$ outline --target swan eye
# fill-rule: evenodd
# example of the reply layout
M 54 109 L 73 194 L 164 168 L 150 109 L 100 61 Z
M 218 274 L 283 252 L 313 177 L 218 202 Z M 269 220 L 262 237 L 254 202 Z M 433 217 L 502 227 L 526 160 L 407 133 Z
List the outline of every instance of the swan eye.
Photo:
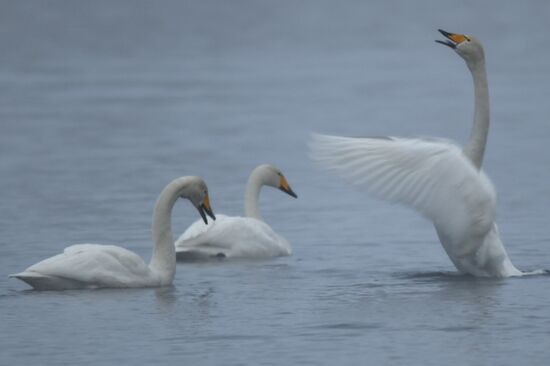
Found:
M 464 36 L 469 43 L 471 40 L 469 37 L 465 36 Z

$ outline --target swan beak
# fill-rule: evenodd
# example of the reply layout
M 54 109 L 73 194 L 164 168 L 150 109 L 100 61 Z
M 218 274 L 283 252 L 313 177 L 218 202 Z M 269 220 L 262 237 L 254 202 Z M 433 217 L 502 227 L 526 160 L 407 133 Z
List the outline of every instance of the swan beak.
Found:
M 213 220 L 217 220 L 211 208 L 208 195 L 206 195 L 202 203 L 199 205 L 198 210 L 205 224 L 209 224 L 208 223 L 206 215 L 207 213 Z
M 436 40 L 436 42 L 447 46 L 453 49 L 456 49 L 456 46 L 461 43 L 469 39 L 464 35 L 447 32 L 441 29 L 437 29 L 442 35 L 448 39 L 448 40 L 443 41 L 439 40 Z
M 285 177 L 281 175 L 280 177 L 279 188 L 281 190 L 286 193 L 295 198 L 298 198 L 296 194 L 290 187 Z

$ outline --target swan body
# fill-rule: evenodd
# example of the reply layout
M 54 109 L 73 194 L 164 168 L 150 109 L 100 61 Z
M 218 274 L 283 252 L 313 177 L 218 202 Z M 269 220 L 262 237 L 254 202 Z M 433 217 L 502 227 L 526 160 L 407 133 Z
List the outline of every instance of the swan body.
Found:
M 496 192 L 491 182 L 481 168 L 489 127 L 489 100 L 482 44 L 474 38 L 440 31 L 450 40 L 442 43 L 454 49 L 463 57 L 473 76 L 476 101 L 473 126 L 468 144 L 463 150 L 451 142 L 443 139 L 398 138 L 394 137 L 376 138 L 353 138 L 319 135 L 315 135 L 310 145 L 313 159 L 355 184 L 366 188 L 368 192 L 379 198 L 406 205 L 415 209 L 433 222 L 439 238 L 450 259 L 459 271 L 479 277 L 505 277 L 521 275 L 520 271 L 513 266 L 500 239 L 495 219 L 496 209 Z
M 21 273 L 10 275 L 27 283 L 35 289 L 40 290 L 57 290 L 91 288 L 121 288 L 154 287 L 170 285 L 175 275 L 176 259 L 171 230 L 171 213 L 176 200 L 181 197 L 189 199 L 198 210 L 206 223 L 206 218 L 204 211 L 215 219 L 210 207 L 206 185 L 199 177 L 180 177 L 166 186 L 158 198 L 153 215 L 153 231 L 154 247 L 151 261 L 148 266 L 140 256 L 124 248 L 111 245 L 89 244 L 78 244 L 67 247 L 63 253 L 46 259 L 31 266 Z
M 245 258 L 260 259 L 281 256 L 287 256 L 291 254 L 291 247 L 288 241 L 273 230 L 269 225 L 262 221 L 258 203 L 260 190 L 265 184 L 279 189 L 294 197 L 296 197 L 281 171 L 277 168 L 271 165 L 264 164 L 257 167 L 250 175 L 245 193 L 245 217 L 217 215 L 217 220 L 208 226 L 199 220 L 194 223 L 179 237 L 175 244 L 178 261 L 188 261 L 207 260 L 215 258 Z
M 273 231 L 271 227 L 261 220 L 249 217 L 235 217 L 223 215 L 217 215 L 217 219 L 214 225 L 207 226 L 198 221 L 189 227 L 178 240 L 177 255 L 178 260 L 208 260 L 214 258 L 267 258 L 281 256 L 287 256 L 291 254 L 291 246 L 287 240 Z

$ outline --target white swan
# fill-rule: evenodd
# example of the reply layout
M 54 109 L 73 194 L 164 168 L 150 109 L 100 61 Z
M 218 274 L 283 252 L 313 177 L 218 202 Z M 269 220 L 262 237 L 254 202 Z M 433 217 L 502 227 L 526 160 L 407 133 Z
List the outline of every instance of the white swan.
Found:
M 183 261 L 206 260 L 213 258 L 252 258 L 257 259 L 290 255 L 292 250 L 288 241 L 273 231 L 271 227 L 262 221 L 258 205 L 258 201 L 261 188 L 265 185 L 275 187 L 296 198 L 298 197 L 292 190 L 282 172 L 277 168 L 271 165 L 264 164 L 259 166 L 252 171 L 246 187 L 245 196 L 244 217 L 233 217 L 219 214 L 215 223 L 207 226 L 200 221 L 195 222 L 182 234 L 175 244 L 178 260 Z
M 310 145 L 312 158 L 356 184 L 365 186 L 370 193 L 380 198 L 410 206 L 417 210 L 433 222 L 441 242 L 451 260 L 459 271 L 481 277 L 508 277 L 522 274 L 511 262 L 501 241 L 495 221 L 496 195 L 494 188 L 488 177 L 480 170 L 482 163 L 489 127 L 489 98 L 483 47 L 474 37 L 440 31 L 448 40 L 439 42 L 455 50 L 465 61 L 473 77 L 475 96 L 474 122 L 469 141 L 463 150 L 449 141 L 437 139 L 371 138 L 355 138 L 315 135 Z
M 63 253 L 46 259 L 31 266 L 21 273 L 10 275 L 27 283 L 37 290 L 57 290 L 87 288 L 103 288 L 156 287 L 170 285 L 174 278 L 176 267 L 176 259 L 171 228 L 171 214 L 173 206 L 178 198 L 186 198 L 197 208 L 205 223 L 207 222 L 205 211 L 212 219 L 216 219 L 210 207 L 206 183 L 199 177 L 186 176 L 176 179 L 167 185 L 160 194 L 154 209 L 152 227 L 154 246 L 151 260 L 148 266 L 137 254 L 121 247 L 110 245 L 88 244 L 77 244 L 66 248 Z

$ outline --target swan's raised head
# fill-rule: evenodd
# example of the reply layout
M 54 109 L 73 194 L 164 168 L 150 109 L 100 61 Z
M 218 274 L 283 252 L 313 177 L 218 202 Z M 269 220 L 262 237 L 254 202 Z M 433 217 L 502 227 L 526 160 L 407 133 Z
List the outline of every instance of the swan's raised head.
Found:
M 207 214 L 214 220 L 216 219 L 212 209 L 210 205 L 208 193 L 208 189 L 205 182 L 201 178 L 197 177 L 189 177 L 190 181 L 183 189 L 180 196 L 183 198 L 187 199 L 196 207 L 206 225 L 208 223 L 206 215 Z
M 476 62 L 484 60 L 484 53 L 483 48 L 479 40 L 474 37 L 462 34 L 458 34 L 447 32 L 443 30 L 439 29 L 439 32 L 447 39 L 443 41 L 437 39 L 436 42 L 447 46 L 455 50 L 466 62 L 469 65 L 476 63 Z
M 279 189 L 284 192 L 297 199 L 297 196 L 291 188 L 287 180 L 281 170 L 274 166 L 269 164 L 265 164 L 260 166 L 256 170 L 262 173 L 263 179 L 263 183 L 273 187 Z

